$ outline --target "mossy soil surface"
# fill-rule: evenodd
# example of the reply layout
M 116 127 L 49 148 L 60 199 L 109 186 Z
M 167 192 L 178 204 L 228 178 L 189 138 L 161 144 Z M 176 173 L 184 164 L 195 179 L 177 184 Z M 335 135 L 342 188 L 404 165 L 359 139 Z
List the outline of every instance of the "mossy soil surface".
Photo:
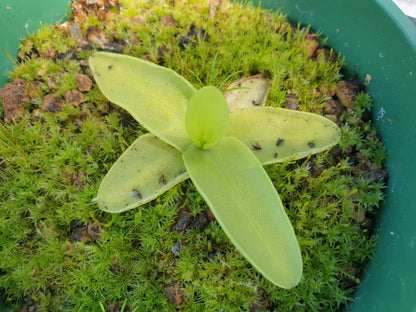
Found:
M 231 4 L 226 1 L 73 1 L 67 23 L 59 25 L 46 25 L 22 41 L 15 69 L 9 75 L 11 82 L 0 92 L 4 108 L 0 128 L 0 294 L 13 311 L 130 311 L 336 311 L 350 300 L 364 268 L 373 254 L 376 242 L 371 225 L 383 195 L 383 186 L 387 176 L 382 166 L 385 152 L 369 118 L 370 99 L 358 82 L 342 81 L 340 57 L 326 46 L 323 38 L 309 33 L 309 29 L 288 24 L 280 12 L 266 12 L 248 5 Z M 87 59 L 96 49 L 134 55 L 173 69 L 197 86 L 208 83 L 219 84 L 232 73 L 236 79 L 262 73 L 272 80 L 266 105 L 324 114 L 340 125 L 342 132 L 341 142 L 329 151 L 300 160 L 265 166 L 281 198 L 298 237 L 304 263 L 304 274 L 299 286 L 289 290 L 280 289 L 263 278 L 231 244 L 190 181 L 180 184 L 144 206 L 121 214 L 109 214 L 99 210 L 94 200 L 101 180 L 114 162 L 135 139 L 146 131 L 125 112 L 106 100 L 92 80 Z M 215 69 L 210 69 L 216 54 Z

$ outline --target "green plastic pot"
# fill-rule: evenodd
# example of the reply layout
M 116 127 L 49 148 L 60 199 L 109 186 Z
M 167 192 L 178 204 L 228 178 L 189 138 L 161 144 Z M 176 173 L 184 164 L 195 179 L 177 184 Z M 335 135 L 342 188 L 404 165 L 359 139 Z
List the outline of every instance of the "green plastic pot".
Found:
M 267 9 L 282 8 L 292 22 L 306 25 L 328 37 L 328 44 L 347 59 L 346 76 L 354 76 L 363 81 L 368 73 L 372 78 L 368 88 L 375 102 L 374 113 L 374 121 L 381 134 L 388 153 L 387 168 L 390 174 L 388 187 L 384 204 L 377 228 L 380 238 L 375 258 L 370 264 L 355 296 L 354 301 L 346 310 L 357 312 L 363 311 L 391 312 L 416 312 L 416 202 L 411 195 L 416 187 L 416 167 L 414 163 L 416 152 L 416 129 L 415 125 L 416 113 L 416 29 L 402 12 L 389 0 L 261 0 L 261 6 Z M 38 27 L 40 21 L 47 22 L 58 21 L 67 7 L 69 0 L 48 0 L 36 1 L 28 0 L 12 1 L 0 0 L 0 31 L 1 35 L 0 68 L 0 87 L 6 82 L 5 72 L 11 67 L 11 63 L 3 52 L 4 50 L 14 57 L 16 53 L 18 42 L 28 31 L 32 31 Z

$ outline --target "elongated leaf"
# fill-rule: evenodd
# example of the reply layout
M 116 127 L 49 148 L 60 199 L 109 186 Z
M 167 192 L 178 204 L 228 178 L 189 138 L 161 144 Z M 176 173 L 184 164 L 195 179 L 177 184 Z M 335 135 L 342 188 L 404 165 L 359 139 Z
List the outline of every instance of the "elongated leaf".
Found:
M 117 213 L 131 209 L 150 201 L 177 184 L 188 178 L 184 164 L 180 152 L 151 134 L 147 134 L 138 138 L 121 156 L 111 168 L 100 185 L 97 198 L 98 204 L 101 209 L 108 212 Z
M 235 137 L 242 141 L 244 144 L 250 148 L 262 164 L 267 164 L 294 159 L 299 159 L 318 152 L 325 150 L 334 145 L 340 140 L 340 130 L 337 125 L 325 117 L 315 114 L 278 108 L 266 107 L 253 107 L 234 110 L 230 115 L 229 126 L 228 131 L 226 136 Z
M 192 144 L 183 155 L 184 162 L 190 177 L 209 206 L 220 224 L 230 239 L 239 250 L 251 263 L 260 272 L 273 283 L 284 288 L 294 287 L 300 280 L 302 272 L 302 261 L 299 247 L 292 227 L 283 207 L 280 199 L 274 187 L 262 166 L 250 150 L 241 142 L 234 138 L 223 138 L 218 144 L 205 151 Z
M 185 122 L 188 134 L 197 146 L 203 149 L 207 149 L 219 142 L 223 138 L 227 131 L 229 118 L 229 112 L 226 100 L 220 91 L 216 88 L 212 86 L 208 86 L 199 90 L 193 95 L 188 104 Z
M 124 55 L 102 52 L 97 52 L 89 58 L 89 64 L 99 88 L 108 99 L 126 110 L 139 122 L 150 131 L 164 141 L 183 151 L 192 142 L 185 131 L 185 118 L 187 103 L 196 91 L 190 83 L 174 71 L 140 59 Z

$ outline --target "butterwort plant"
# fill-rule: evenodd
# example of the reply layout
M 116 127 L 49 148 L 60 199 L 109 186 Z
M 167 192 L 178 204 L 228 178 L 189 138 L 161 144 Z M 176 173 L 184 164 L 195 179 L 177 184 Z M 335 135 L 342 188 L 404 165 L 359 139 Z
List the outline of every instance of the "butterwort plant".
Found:
M 327 149 L 339 141 L 340 131 L 336 124 L 320 115 L 271 107 L 243 107 L 230 110 L 222 92 L 214 86 L 205 86 L 198 90 L 184 78 L 172 70 L 134 57 L 103 52 L 97 52 L 90 57 L 89 64 L 99 88 L 107 99 L 125 109 L 151 133 L 139 137 L 117 160 L 102 181 L 97 196 L 98 205 L 104 211 L 118 213 L 137 207 L 152 200 L 178 183 L 190 178 L 233 244 L 260 273 L 271 282 L 283 288 L 292 288 L 298 284 L 302 275 L 302 263 L 301 252 L 294 231 L 275 188 L 262 165 L 302 158 Z

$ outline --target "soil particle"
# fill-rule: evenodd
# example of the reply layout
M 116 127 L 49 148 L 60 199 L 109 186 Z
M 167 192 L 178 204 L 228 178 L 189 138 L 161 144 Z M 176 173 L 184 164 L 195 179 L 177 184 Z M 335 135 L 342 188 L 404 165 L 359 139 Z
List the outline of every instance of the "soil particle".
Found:
M 109 312 L 119 312 L 123 311 L 126 312 L 130 312 L 132 311 L 130 307 L 126 304 L 123 310 L 123 304 L 125 303 L 118 301 L 120 302 L 108 303 L 106 311 Z
M 318 48 L 316 52 L 318 62 L 330 62 L 334 64 L 337 62 L 338 58 L 338 56 L 332 51 L 328 51 L 327 49 L 323 48 Z
M 314 162 L 310 160 L 305 163 L 306 167 L 309 173 L 308 172 L 309 177 L 315 178 L 319 176 L 320 172 L 318 165 Z
M 285 105 L 287 109 L 293 110 L 297 110 L 299 109 L 299 105 L 297 104 L 298 98 L 295 94 L 287 94 L 286 97 L 286 103 Z
M 118 53 L 120 54 L 124 52 L 124 47 L 120 44 L 114 43 L 111 43 L 107 44 L 103 44 L 100 48 L 101 51 L 111 52 L 114 53 Z
M 169 15 L 161 17 L 161 20 L 162 28 L 175 28 L 177 27 L 177 23 L 175 19 L 172 15 Z
M 357 278 L 359 277 L 359 273 L 355 267 L 348 265 L 341 265 L 341 268 L 343 272 L 342 276 L 340 277 L 340 281 L 343 288 L 346 289 L 354 287 L 357 285 Z
M 42 96 L 42 82 L 38 81 L 34 81 L 30 84 L 28 84 L 27 93 L 28 97 L 32 99 L 33 98 L 38 98 L 36 97 Z
M 179 306 L 184 303 L 185 299 L 183 294 L 183 290 L 181 288 L 179 283 L 177 282 L 173 282 L 164 288 L 163 292 L 165 296 L 169 299 L 170 303 L 176 306 Z
M 93 81 L 87 76 L 83 74 L 77 74 L 76 77 L 77 86 L 79 91 L 84 92 L 89 91 L 91 88 L 93 84 Z
M 78 40 L 82 39 L 82 37 L 81 30 L 79 25 L 75 23 L 74 23 L 69 26 L 69 30 L 70 36 Z
M 366 217 L 362 223 L 361 223 L 359 228 L 359 232 L 367 237 L 371 237 L 374 227 L 374 222 L 372 218 L 370 218 Z
M 55 76 L 49 76 L 46 81 L 47 85 L 50 90 L 54 90 L 58 88 L 57 77 Z
M 387 171 L 380 169 L 381 170 L 377 170 L 368 172 L 367 177 L 376 183 L 381 182 L 386 184 L 389 176 Z
M 222 0 L 210 0 L 209 5 L 209 15 L 210 19 L 214 19 L 218 8 L 221 6 L 222 2 Z
M 80 3 L 73 2 L 71 5 L 71 9 L 74 15 L 74 19 L 77 24 L 79 24 L 87 20 L 87 15 L 82 6 Z
M 26 303 L 24 307 L 22 308 L 20 312 L 39 312 L 43 311 L 41 309 L 35 301 L 31 298 L 29 298 Z
M 177 221 L 172 225 L 171 230 L 172 231 L 182 232 L 191 224 L 192 220 L 192 217 L 190 213 L 188 212 L 186 208 L 182 208 L 178 210 L 178 214 L 175 221 Z
M 83 94 L 80 91 L 76 90 L 70 90 L 65 93 L 64 97 L 67 103 L 74 106 L 78 106 L 79 105 L 83 102 L 84 98 Z
M 194 229 L 197 228 L 201 230 L 205 228 L 205 227 L 209 222 L 208 216 L 204 213 L 197 214 L 190 224 L 188 228 L 190 229 Z
M 86 171 L 80 171 L 73 175 L 71 180 L 72 180 L 73 185 L 79 190 L 81 190 L 86 184 L 87 180 L 87 176 L 88 176 Z
M 83 227 L 81 228 L 77 228 L 72 231 L 70 239 L 71 243 L 81 242 L 84 243 L 89 243 L 91 240 L 91 238 L 89 234 L 88 233 L 87 227 Z
M 195 24 L 192 24 L 188 32 L 187 36 L 179 38 L 179 45 L 182 49 L 183 48 L 190 43 L 196 45 L 199 40 L 209 41 L 210 37 L 209 36 L 204 29 L 197 28 Z
M 270 305 L 268 301 L 261 300 L 261 301 L 254 303 L 250 304 L 249 308 L 249 312 L 256 312 L 265 311 L 269 311 L 270 307 Z
M 344 109 L 340 102 L 336 100 L 332 99 L 330 99 L 325 102 L 324 110 L 324 114 L 333 115 L 334 115 L 337 117 L 341 114 Z
M 24 80 L 20 78 L 16 78 L 12 83 L 6 83 L 4 87 L 0 91 L 0 99 L 2 100 L 4 112 L 4 120 L 6 123 L 10 123 L 20 118 L 24 115 L 25 111 L 24 105 L 29 102 L 29 98 L 26 96 L 26 92 L 28 85 Z
M 336 94 L 341 104 L 346 107 L 350 109 L 355 110 L 355 102 L 356 96 L 359 92 L 363 91 L 365 86 L 360 82 L 358 81 L 348 81 L 342 80 L 338 82 L 338 83 L 336 91 Z
M 316 34 L 308 34 L 305 38 L 303 42 L 301 47 L 304 54 L 311 58 L 315 56 L 318 48 L 319 46 L 319 36 Z
M 45 52 L 45 54 L 44 54 L 47 59 L 52 59 L 52 60 L 56 59 L 56 58 L 58 54 L 57 50 L 56 50 L 52 48 L 48 48 Z
M 41 107 L 42 110 L 45 111 L 54 112 L 58 112 L 62 110 L 62 107 L 64 103 L 63 101 L 57 98 L 53 95 L 51 94 L 47 94 L 43 99 L 43 103 Z
M 106 44 L 110 44 L 111 42 L 110 38 L 108 37 L 104 31 L 105 30 L 99 29 L 93 26 L 89 28 L 87 34 L 87 40 L 92 44 L 98 47 L 101 47 L 105 45 Z
M 144 19 L 141 15 L 138 15 L 134 17 L 131 20 L 131 22 L 139 26 L 144 26 L 146 25 L 146 21 Z
M 336 89 L 332 87 L 327 83 L 322 83 L 318 88 L 319 92 L 320 92 L 330 97 L 334 97 L 336 93 Z

